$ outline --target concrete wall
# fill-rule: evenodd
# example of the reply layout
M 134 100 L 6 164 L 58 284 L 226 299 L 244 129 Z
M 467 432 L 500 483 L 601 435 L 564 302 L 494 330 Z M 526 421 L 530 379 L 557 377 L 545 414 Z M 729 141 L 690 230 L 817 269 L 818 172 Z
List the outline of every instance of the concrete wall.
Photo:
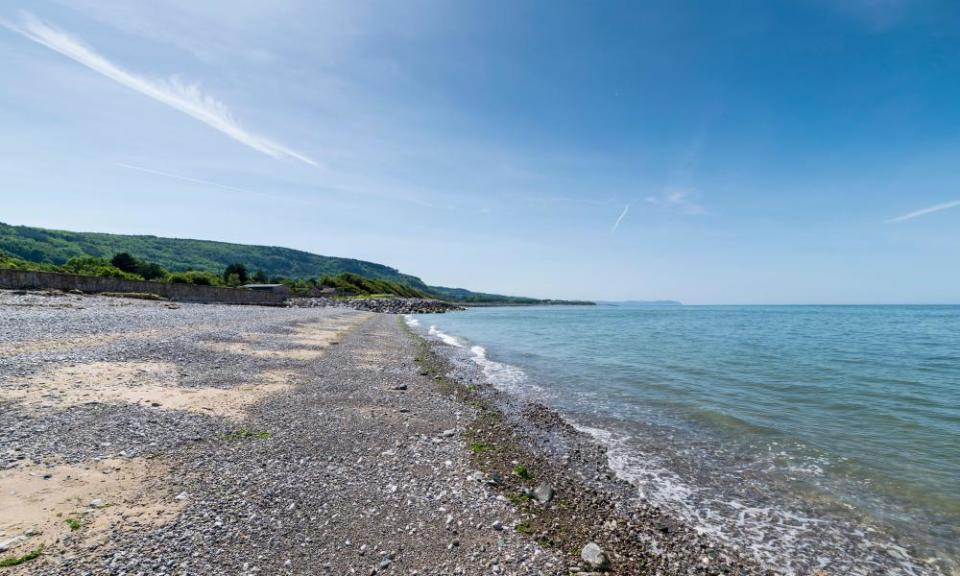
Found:
M 155 282 L 127 280 L 118 278 L 86 276 L 47 272 L 40 272 L 0 269 L 0 289 L 32 289 L 79 290 L 86 293 L 111 292 L 131 292 L 152 293 L 174 301 L 212 303 L 243 304 L 278 306 L 284 304 L 285 296 L 273 292 L 183 284 L 172 284 Z

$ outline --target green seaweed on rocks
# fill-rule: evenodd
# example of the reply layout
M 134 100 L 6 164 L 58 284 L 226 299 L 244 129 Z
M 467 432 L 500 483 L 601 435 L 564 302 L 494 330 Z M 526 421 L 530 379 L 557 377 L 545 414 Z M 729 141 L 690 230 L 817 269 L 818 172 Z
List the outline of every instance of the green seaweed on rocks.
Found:
M 271 438 L 273 434 L 268 431 L 256 430 L 252 430 L 244 428 L 241 428 L 225 436 L 225 439 L 231 441 L 254 438 L 255 439 L 267 439 Z
M 530 473 L 526 466 L 518 464 L 514 466 L 512 470 L 512 474 L 522 479 L 530 479 L 531 477 Z
M 475 454 L 480 454 L 493 451 L 495 449 L 492 445 L 479 442 L 473 442 L 469 444 L 469 449 Z
M 41 545 L 27 553 L 19 557 L 15 556 L 6 558 L 0 560 L 0 567 L 10 567 L 19 565 L 39 557 L 42 553 L 43 549 L 42 543 Z

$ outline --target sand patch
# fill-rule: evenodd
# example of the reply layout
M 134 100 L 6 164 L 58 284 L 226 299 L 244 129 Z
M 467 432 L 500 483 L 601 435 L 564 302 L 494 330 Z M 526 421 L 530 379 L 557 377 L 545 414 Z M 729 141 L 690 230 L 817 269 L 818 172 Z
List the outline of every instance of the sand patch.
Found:
M 87 464 L 46 466 L 28 463 L 0 472 L 0 531 L 4 534 L 0 541 L 14 540 L 0 557 L 20 556 L 43 545 L 45 551 L 41 557 L 19 567 L 27 572 L 38 563 L 55 558 L 62 544 L 105 540 L 113 530 L 160 525 L 175 517 L 184 503 L 171 497 L 161 497 L 144 483 L 150 478 L 166 476 L 167 470 L 162 464 L 141 459 L 123 460 L 110 459 Z
M 74 335 L 68 338 L 44 339 L 6 343 L 0 344 L 0 355 L 9 356 L 50 352 L 59 352 L 108 345 L 117 341 L 132 336 L 125 334 L 114 334 L 110 335 Z
M 262 344 L 256 345 L 251 342 L 245 341 L 243 342 L 208 342 L 203 346 L 215 351 L 268 359 L 288 359 L 306 361 L 318 359 L 325 351 L 314 347 L 266 348 Z
M 322 356 L 327 348 L 338 343 L 344 333 L 368 318 L 368 314 L 349 317 L 299 323 L 293 326 L 289 333 L 252 333 L 244 334 L 240 341 L 226 342 L 206 342 L 203 346 L 216 351 L 272 359 L 289 359 L 305 361 L 314 360 Z
M 155 409 L 184 410 L 238 419 L 242 419 L 247 406 L 262 400 L 265 396 L 287 390 L 299 381 L 296 373 L 281 370 L 267 371 L 259 375 L 262 383 L 242 385 L 227 389 L 207 387 L 191 388 L 179 386 L 179 376 L 174 363 L 154 362 L 96 362 L 94 363 L 55 367 L 16 382 L 4 383 L 0 389 L 0 399 L 15 401 L 30 409 L 56 408 L 61 409 L 93 402 L 111 404 L 123 403 L 144 405 Z

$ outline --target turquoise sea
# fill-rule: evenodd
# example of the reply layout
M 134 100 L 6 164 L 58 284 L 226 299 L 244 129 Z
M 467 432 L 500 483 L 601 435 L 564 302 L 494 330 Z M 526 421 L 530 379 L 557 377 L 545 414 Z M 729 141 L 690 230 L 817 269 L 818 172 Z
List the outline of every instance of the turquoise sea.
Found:
M 818 568 L 829 574 L 957 574 L 960 555 L 960 306 L 652 306 L 604 304 L 593 307 L 475 308 L 463 313 L 418 316 L 407 321 L 446 344 L 452 353 L 477 364 L 493 385 L 541 400 L 608 445 L 612 467 L 635 484 L 641 497 L 655 500 L 705 531 L 747 552 L 784 574 L 810 574 Z

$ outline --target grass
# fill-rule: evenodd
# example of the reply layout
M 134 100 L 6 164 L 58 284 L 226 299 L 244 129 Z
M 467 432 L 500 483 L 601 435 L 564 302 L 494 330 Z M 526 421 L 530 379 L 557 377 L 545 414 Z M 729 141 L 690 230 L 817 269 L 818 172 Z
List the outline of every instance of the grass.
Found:
M 512 470 L 512 474 L 522 479 L 530 479 L 530 474 L 526 466 L 522 465 L 515 465 Z
M 20 557 L 10 557 L 0 560 L 0 567 L 7 567 L 16 566 L 39 557 L 41 554 L 43 549 L 43 545 L 41 545 Z
M 80 519 L 76 517 L 68 517 L 65 522 L 73 532 L 74 531 L 80 529 L 82 525 L 82 523 Z
M 262 431 L 250 430 L 245 428 L 241 428 L 229 434 L 224 438 L 232 441 L 252 438 L 259 439 L 268 439 L 272 437 L 272 433 L 268 431 Z
M 469 448 L 473 453 L 478 454 L 493 451 L 494 447 L 491 445 L 480 442 L 474 442 L 469 445 Z
M 517 506 L 523 505 L 531 500 L 531 497 L 527 494 L 522 492 L 518 492 L 509 495 L 508 498 L 510 502 Z
M 534 530 L 533 526 L 528 521 L 524 521 L 517 524 L 515 528 L 517 532 L 525 535 L 529 535 L 533 534 Z

